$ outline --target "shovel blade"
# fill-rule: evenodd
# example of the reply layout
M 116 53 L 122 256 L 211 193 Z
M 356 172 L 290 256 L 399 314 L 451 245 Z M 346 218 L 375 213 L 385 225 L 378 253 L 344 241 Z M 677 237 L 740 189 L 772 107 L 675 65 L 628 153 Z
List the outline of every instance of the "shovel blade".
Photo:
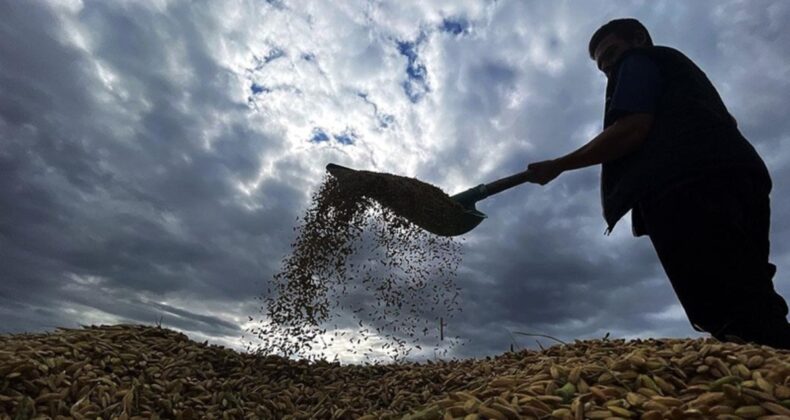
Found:
M 395 212 L 400 214 L 422 229 L 439 236 L 456 236 L 464 234 L 473 229 L 483 221 L 487 216 L 474 208 L 474 201 L 459 200 L 454 196 L 449 198 L 458 203 L 463 207 L 446 216 L 441 220 L 427 220 L 424 218 L 411 218 L 407 217 L 391 206 L 389 207 Z M 330 163 L 326 168 L 328 172 L 342 183 L 343 179 L 347 179 L 354 176 L 357 171 L 353 169 Z
M 466 209 L 462 214 L 460 221 L 456 224 L 455 228 L 447 232 L 440 233 L 436 232 L 431 232 L 441 236 L 458 236 L 467 233 L 479 225 L 487 217 L 485 214 L 474 209 Z
M 339 165 L 333 163 L 329 163 L 326 167 L 327 171 L 336 178 L 341 179 L 346 176 L 353 175 L 354 172 L 357 172 L 353 169 L 349 168 Z

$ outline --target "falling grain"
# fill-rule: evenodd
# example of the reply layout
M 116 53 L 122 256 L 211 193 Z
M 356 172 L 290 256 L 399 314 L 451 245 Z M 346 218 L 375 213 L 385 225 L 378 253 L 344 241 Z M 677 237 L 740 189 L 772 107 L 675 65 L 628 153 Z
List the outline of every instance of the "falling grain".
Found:
M 259 355 L 277 354 L 287 357 L 312 357 L 307 353 L 321 345 L 320 358 L 335 339 L 345 339 L 345 347 L 353 354 L 372 336 L 379 338 L 380 348 L 367 347 L 366 359 L 375 352 L 388 354 L 395 360 L 401 360 L 415 348 L 420 348 L 421 338 L 436 338 L 438 320 L 453 318 L 452 313 L 459 308 L 460 289 L 454 286 L 454 280 L 461 257 L 460 244 L 452 238 L 434 235 L 418 227 L 430 223 L 438 229 L 453 227 L 440 225 L 453 223 L 452 214 L 462 208 L 437 188 L 412 178 L 366 171 L 358 171 L 341 179 L 327 175 L 296 230 L 297 237 L 273 281 L 275 287 L 259 298 L 264 301 L 265 313 L 257 326 L 248 330 L 259 342 L 248 345 Z M 356 318 L 360 339 L 340 336 L 336 329 L 328 344 L 324 339 L 330 320 L 343 314 L 343 310 Z

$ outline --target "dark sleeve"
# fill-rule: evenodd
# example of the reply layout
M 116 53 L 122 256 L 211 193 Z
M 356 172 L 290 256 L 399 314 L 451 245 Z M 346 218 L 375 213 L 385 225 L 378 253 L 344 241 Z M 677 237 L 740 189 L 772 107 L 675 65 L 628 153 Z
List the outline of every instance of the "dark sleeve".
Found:
M 659 70 L 653 60 L 643 54 L 634 54 L 625 58 L 619 67 L 616 86 L 612 96 L 609 112 L 613 114 L 614 118 L 634 113 L 654 113 L 660 92 L 661 86 L 661 78 Z

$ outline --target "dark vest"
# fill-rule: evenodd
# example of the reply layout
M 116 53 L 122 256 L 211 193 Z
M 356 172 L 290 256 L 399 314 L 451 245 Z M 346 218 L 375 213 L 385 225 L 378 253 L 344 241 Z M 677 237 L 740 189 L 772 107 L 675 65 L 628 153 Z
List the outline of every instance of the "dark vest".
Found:
M 619 219 L 635 206 L 638 201 L 655 195 L 684 180 L 724 170 L 744 170 L 755 175 L 770 192 L 771 182 L 766 166 L 753 147 L 740 132 L 734 119 L 727 110 L 716 90 L 704 73 L 687 56 L 669 47 L 654 46 L 627 50 L 619 59 L 607 85 L 604 129 L 614 123 L 615 117 L 609 113 L 610 100 L 617 84 L 617 70 L 624 59 L 633 54 L 645 54 L 658 65 L 662 83 L 652 127 L 646 138 L 634 152 L 615 160 L 602 164 L 601 189 L 603 212 L 609 234 Z M 632 211 L 633 236 L 641 236 L 645 234 L 637 211 Z

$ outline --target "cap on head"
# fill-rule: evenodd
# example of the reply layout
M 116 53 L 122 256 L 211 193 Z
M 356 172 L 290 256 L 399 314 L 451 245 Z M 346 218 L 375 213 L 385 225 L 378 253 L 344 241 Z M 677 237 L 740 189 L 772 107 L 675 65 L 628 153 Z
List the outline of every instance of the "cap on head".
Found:
M 635 40 L 640 32 L 645 35 L 644 45 L 649 46 L 654 45 L 648 31 L 642 23 L 632 17 L 612 20 L 600 27 L 592 36 L 588 48 L 589 54 L 592 59 L 595 59 L 594 54 L 598 45 L 604 38 L 610 34 L 614 34 L 618 37 L 626 41 L 631 41 Z

